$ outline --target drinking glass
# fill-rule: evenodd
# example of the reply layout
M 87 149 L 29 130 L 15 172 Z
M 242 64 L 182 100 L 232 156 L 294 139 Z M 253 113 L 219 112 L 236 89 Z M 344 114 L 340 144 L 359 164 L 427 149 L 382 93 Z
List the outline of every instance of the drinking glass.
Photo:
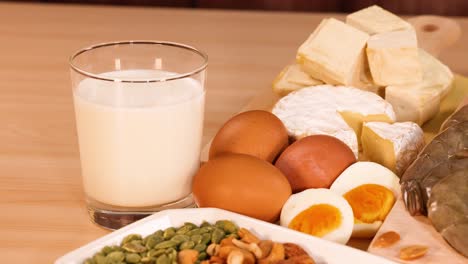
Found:
M 194 203 L 191 194 L 192 178 L 199 167 L 204 111 L 207 55 L 192 47 L 178 43 L 158 41 L 123 41 L 95 45 L 82 49 L 70 57 L 71 77 L 80 154 L 82 177 L 88 211 L 93 222 L 105 228 L 116 229 L 162 209 L 193 207 Z

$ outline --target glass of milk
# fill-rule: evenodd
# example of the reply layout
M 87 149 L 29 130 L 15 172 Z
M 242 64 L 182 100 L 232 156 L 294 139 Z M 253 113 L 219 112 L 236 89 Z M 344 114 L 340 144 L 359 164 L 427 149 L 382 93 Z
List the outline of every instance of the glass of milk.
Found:
M 178 43 L 154 41 L 124 41 L 94 45 L 79 51 L 70 57 L 71 76 L 83 182 L 90 218 L 97 224 L 110 229 L 116 229 L 157 211 L 165 209 L 192 207 L 191 188 L 192 178 L 199 167 L 204 112 L 205 92 L 204 86 L 207 63 L 207 56 L 195 48 Z

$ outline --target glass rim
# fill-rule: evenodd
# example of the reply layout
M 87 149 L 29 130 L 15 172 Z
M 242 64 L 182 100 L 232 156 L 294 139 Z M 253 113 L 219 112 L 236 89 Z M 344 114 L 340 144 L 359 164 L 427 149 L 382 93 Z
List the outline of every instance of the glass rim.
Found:
M 105 42 L 88 46 L 80 49 L 72 54 L 69 58 L 69 67 L 76 72 L 88 77 L 99 80 L 106 81 L 128 83 L 141 83 L 162 82 L 169 81 L 186 78 L 196 74 L 206 69 L 208 62 L 208 55 L 195 47 L 180 43 L 167 41 L 143 40 L 125 40 L 121 41 Z M 131 45 L 133 44 L 148 44 L 168 46 L 185 49 L 193 52 L 199 55 L 203 60 L 202 64 L 191 71 L 173 75 L 169 77 L 154 78 L 150 78 L 141 80 L 134 80 L 122 78 L 112 78 L 104 77 L 98 74 L 92 73 L 82 69 L 75 64 L 74 65 L 74 60 L 80 55 L 89 51 L 94 50 L 101 48 L 118 45 Z

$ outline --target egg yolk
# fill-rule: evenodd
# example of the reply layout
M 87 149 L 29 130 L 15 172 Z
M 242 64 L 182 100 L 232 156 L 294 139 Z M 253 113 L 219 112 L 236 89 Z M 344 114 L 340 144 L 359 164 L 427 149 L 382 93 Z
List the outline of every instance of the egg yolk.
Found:
M 383 186 L 375 184 L 364 184 L 353 189 L 344 194 L 343 196 L 348 202 L 352 208 L 356 222 L 368 223 L 372 223 L 376 221 L 383 221 L 391 209 L 395 201 L 395 198 L 393 192 L 387 188 Z
M 303 211 L 293 218 L 288 227 L 295 230 L 309 234 L 314 236 L 321 237 L 331 232 L 340 226 L 342 221 L 342 217 L 341 213 L 338 208 L 328 204 L 316 204 Z

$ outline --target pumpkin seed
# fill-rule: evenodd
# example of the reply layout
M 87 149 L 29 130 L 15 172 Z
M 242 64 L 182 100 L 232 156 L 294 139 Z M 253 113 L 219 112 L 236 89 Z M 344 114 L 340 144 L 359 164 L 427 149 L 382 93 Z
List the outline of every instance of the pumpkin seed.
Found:
M 197 244 L 193 249 L 198 251 L 200 252 L 204 252 L 206 250 L 207 246 L 203 244 Z
M 123 245 L 122 248 L 127 251 L 133 253 L 141 253 L 147 251 L 147 248 L 140 243 L 142 243 L 141 240 L 134 240 L 130 242 Z
M 146 240 L 145 246 L 149 249 L 151 249 L 155 247 L 155 246 L 165 240 L 163 238 L 162 236 L 158 236 L 154 234 L 149 236 L 148 236 Z
M 198 226 L 197 225 L 190 222 L 186 222 L 185 221 L 184 226 L 188 226 L 187 225 L 192 227 L 192 230 L 194 228 L 198 228 Z
M 168 249 L 167 249 L 165 253 L 166 253 L 171 261 L 171 262 L 175 260 L 176 260 L 178 252 L 177 254 L 177 250 L 173 249 L 175 248 L 170 248 Z
M 164 249 L 172 247 L 176 247 L 178 244 L 176 242 L 168 240 L 169 241 L 164 241 L 158 244 L 153 248 L 155 249 Z
M 141 258 L 142 257 L 138 254 L 134 253 L 131 253 L 126 255 L 125 260 L 128 263 L 136 263 L 140 262 Z
M 174 236 L 176 231 L 175 232 L 175 228 L 171 227 L 169 228 L 168 228 L 164 231 L 163 236 L 164 239 L 167 240 L 173 237 Z
M 177 234 L 181 234 L 181 235 L 185 234 L 189 231 L 193 229 L 191 226 L 183 226 L 177 230 L 176 233 Z
M 200 232 L 201 234 L 205 233 L 209 233 L 213 231 L 214 229 L 215 228 L 211 226 L 208 226 L 200 228 Z
M 203 244 L 207 245 L 211 240 L 211 234 L 209 233 L 205 233 L 203 234 L 202 235 L 202 239 L 200 243 Z
M 157 230 L 157 231 L 153 233 L 153 235 L 161 237 L 163 237 L 164 231 L 162 230 Z
M 177 250 L 173 248 L 169 248 L 165 250 L 165 254 L 169 255 L 175 253 L 177 254 Z
M 134 240 L 142 240 L 142 239 L 141 235 L 137 234 L 130 234 L 123 238 L 123 239 L 121 243 L 121 245 L 123 245 Z
M 196 228 L 194 229 L 193 229 L 187 232 L 186 235 L 192 237 L 190 236 L 197 235 L 201 234 L 201 232 L 200 228 Z
M 114 251 L 112 247 L 110 246 L 106 246 L 101 250 L 101 254 L 102 252 L 105 256 L 106 255 L 112 252 L 113 251 Z
M 208 256 L 206 252 L 201 252 L 198 256 L 198 260 L 203 260 L 207 259 Z
M 209 222 L 203 221 L 201 225 L 200 226 L 201 228 L 206 227 L 211 227 L 211 224 Z
M 125 254 L 123 252 L 119 251 L 115 251 L 110 253 L 106 256 L 106 263 L 109 264 L 114 263 L 118 263 L 122 262 L 125 258 Z
M 187 242 L 183 242 L 179 247 L 179 250 L 190 249 L 192 249 L 195 245 L 196 244 L 192 241 L 185 241 Z
M 156 264 L 171 264 L 171 262 L 168 256 L 164 254 L 160 256 L 159 256 L 156 261 Z
M 97 253 L 99 254 L 94 255 L 93 257 L 93 261 L 97 264 L 106 264 L 106 257 L 104 255 Z
M 220 241 L 224 238 L 225 234 L 226 233 L 222 230 L 218 228 L 217 228 L 213 231 L 212 235 L 211 240 L 212 243 L 219 244 Z
M 238 229 L 238 228 L 233 222 L 226 220 L 220 220 L 215 223 L 215 226 L 223 230 L 224 232 L 229 233 L 237 233 Z
M 90 258 L 89 258 L 85 260 L 84 263 L 85 264 L 95 264 L 94 260 Z
M 156 259 L 151 257 L 145 257 L 141 258 L 140 262 L 146 264 L 152 264 L 156 262 Z
M 177 243 L 177 245 L 178 245 L 186 241 L 189 241 L 190 239 L 190 237 L 186 235 L 182 235 L 178 234 L 171 238 L 171 241 L 173 241 Z
M 148 257 L 158 257 L 163 254 L 164 254 L 166 250 L 164 249 L 153 249 L 147 252 L 147 254 Z
M 190 240 L 194 242 L 196 244 L 197 244 L 201 243 L 202 239 L 202 236 L 197 234 L 198 235 L 195 235 L 191 236 Z

